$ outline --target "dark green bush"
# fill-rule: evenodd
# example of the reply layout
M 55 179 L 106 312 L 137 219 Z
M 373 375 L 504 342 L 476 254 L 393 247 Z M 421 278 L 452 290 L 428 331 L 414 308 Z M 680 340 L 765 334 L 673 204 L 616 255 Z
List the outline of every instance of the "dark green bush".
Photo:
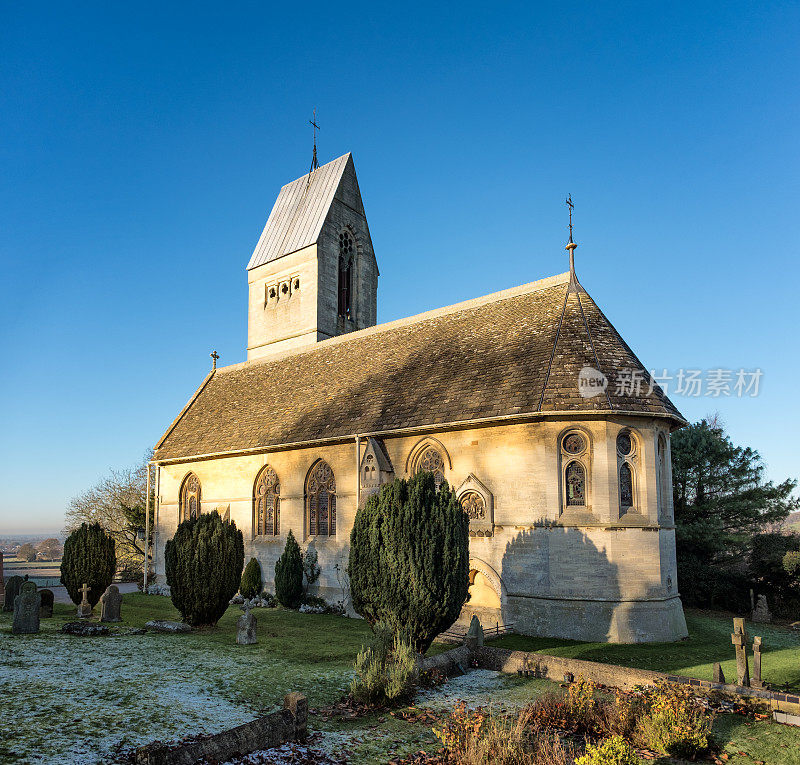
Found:
M 249 600 L 261 594 L 263 586 L 261 571 L 261 566 L 256 558 L 251 558 L 244 570 L 241 580 L 239 591 L 243 597 Z
M 179 525 L 174 536 L 165 546 L 165 566 L 167 582 L 171 589 L 172 602 L 182 615 L 184 620 L 192 626 L 213 626 L 219 621 L 239 587 L 244 560 L 243 536 L 232 521 L 223 521 L 215 510 L 183 522 Z
M 3 609 L 3 611 L 9 612 L 13 612 L 14 608 L 14 599 L 20 592 L 22 584 L 25 580 L 21 576 L 13 575 L 5 583 L 5 599 Z
M 358 510 L 353 526 L 348 570 L 354 609 L 372 625 L 382 622 L 419 652 L 425 652 L 435 637 L 453 624 L 460 612 L 468 594 L 469 556 L 468 517 L 445 481 L 437 493 L 433 473 L 421 472 L 408 480 L 398 479 L 382 488 L 379 495 L 370 497 L 364 508 Z
M 82 585 L 87 584 L 90 588 L 87 598 L 93 609 L 107 588 L 112 583 L 116 568 L 115 540 L 97 523 L 89 525 L 84 522 L 80 527 L 73 531 L 65 541 L 61 565 L 61 582 L 66 588 L 70 598 L 76 605 L 82 602 Z
M 284 606 L 290 608 L 296 608 L 301 604 L 303 597 L 303 564 L 301 552 L 291 529 L 288 534 L 284 551 L 275 566 L 275 580 L 276 598 Z

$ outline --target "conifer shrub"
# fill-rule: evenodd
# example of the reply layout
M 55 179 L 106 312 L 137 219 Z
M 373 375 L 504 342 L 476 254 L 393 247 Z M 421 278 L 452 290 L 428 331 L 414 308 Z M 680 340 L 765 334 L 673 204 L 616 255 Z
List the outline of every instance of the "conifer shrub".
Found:
M 61 566 L 61 582 L 66 588 L 70 599 L 77 605 L 81 603 L 83 598 L 81 588 L 85 583 L 90 587 L 87 597 L 89 603 L 94 608 L 107 588 L 112 583 L 116 568 L 115 540 L 97 523 L 91 524 L 84 523 L 68 536 L 64 544 Z
M 357 513 L 352 531 L 348 570 L 351 586 L 353 609 L 372 625 L 381 622 L 420 652 L 425 652 L 435 637 L 453 624 L 460 612 L 468 594 L 469 556 L 468 517 L 445 481 L 437 493 L 433 473 L 420 472 L 409 480 L 399 479 L 382 487 L 380 495 L 373 495 Z
M 165 566 L 167 583 L 170 587 L 172 601 L 187 623 L 193 626 L 213 626 L 219 621 L 239 587 L 244 560 L 243 536 L 233 521 L 223 521 L 219 514 L 215 512 L 202 514 L 196 518 L 183 521 L 165 547 Z
M 8 612 L 13 612 L 14 608 L 14 601 L 16 597 L 21 591 L 21 587 L 25 580 L 21 576 L 15 575 L 10 577 L 5 583 L 5 599 L 3 607 L 3 611 Z
M 284 606 L 290 608 L 298 608 L 303 600 L 303 577 L 304 571 L 301 551 L 291 529 L 288 534 L 285 549 L 275 565 L 275 579 L 276 599 Z
M 239 591 L 243 597 L 249 600 L 261 594 L 263 587 L 261 567 L 257 559 L 253 556 L 246 566 L 242 575 Z

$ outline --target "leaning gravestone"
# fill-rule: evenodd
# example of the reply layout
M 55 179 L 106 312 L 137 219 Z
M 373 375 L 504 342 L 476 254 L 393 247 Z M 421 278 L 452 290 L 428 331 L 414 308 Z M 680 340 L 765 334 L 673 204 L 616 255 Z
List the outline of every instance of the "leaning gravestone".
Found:
M 80 589 L 82 596 L 82 600 L 78 607 L 77 614 L 78 618 L 90 618 L 92 615 L 92 607 L 88 600 L 88 593 L 91 589 L 85 582 Z
M 39 592 L 41 599 L 40 614 L 40 618 L 50 618 L 53 616 L 54 598 L 54 593 L 49 589 L 41 589 Z
M 101 622 L 117 622 L 121 621 L 121 609 L 122 597 L 117 586 L 112 584 L 106 590 L 100 600 L 101 606 Z
M 753 609 L 751 619 L 753 622 L 764 623 L 770 623 L 772 620 L 772 616 L 768 606 L 766 595 L 758 595 L 758 597 L 755 608 Z
M 721 666 L 722 665 L 718 662 L 713 663 L 712 678 L 712 682 L 721 684 L 725 684 L 725 678 Z
M 761 636 L 755 636 L 753 646 L 753 670 L 752 687 L 761 688 L 764 686 L 761 676 L 761 662 L 762 640 Z
M 24 582 L 21 588 L 20 594 L 15 597 L 12 631 L 15 634 L 30 634 L 39 632 L 40 626 L 40 612 L 41 598 L 37 590 L 36 584 L 32 582 Z
M 248 607 L 237 622 L 237 635 L 236 642 L 241 645 L 251 645 L 257 643 L 256 630 L 257 624 L 257 620 Z
M 3 554 L 4 553 L 0 552 L 0 606 L 5 605 L 5 589 L 3 569 Z
M 16 596 L 20 593 L 21 588 L 25 580 L 21 576 L 11 576 L 5 584 L 5 600 L 3 610 L 7 612 L 11 612 L 14 611 L 14 604 Z

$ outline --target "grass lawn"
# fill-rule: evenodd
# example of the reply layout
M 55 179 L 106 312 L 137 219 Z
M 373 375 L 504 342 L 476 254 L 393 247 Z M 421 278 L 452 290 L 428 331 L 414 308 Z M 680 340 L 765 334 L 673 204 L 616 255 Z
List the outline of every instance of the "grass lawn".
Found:
M 311 744 L 356 765 L 386 762 L 390 756 L 438 747 L 429 725 L 406 722 L 382 712 L 352 721 L 326 719 L 315 711 L 337 700 L 347 690 L 353 659 L 370 631 L 364 621 L 324 615 L 301 614 L 283 609 L 257 609 L 259 644 L 241 647 L 235 643 L 235 623 L 242 611 L 230 607 L 216 628 L 180 635 L 149 633 L 142 635 L 125 634 L 125 628 L 141 626 L 151 619 L 179 619 L 168 598 L 127 593 L 124 597 L 120 633 L 108 637 L 80 638 L 60 634 L 61 624 L 74 618 L 74 607 L 56 604 L 54 619 L 43 620 L 40 634 L 13 636 L 10 631 L 11 614 L 0 615 L 0 763 L 113 763 L 117 751 L 157 739 L 170 740 L 200 733 L 212 733 L 238 725 L 281 705 L 284 694 L 295 689 L 309 696 L 311 730 L 318 732 Z M 414 704 L 446 716 L 460 698 L 474 706 L 492 704 L 495 709 L 514 711 L 547 690 L 561 691 L 556 684 L 477 669 L 436 689 L 419 693 Z M 714 724 L 733 765 L 762 761 L 777 765 L 800 765 L 800 730 L 724 714 Z M 614 652 L 625 648 L 631 664 L 656 655 L 651 646 L 595 646 L 536 640 L 539 651 L 547 645 L 556 651 L 605 650 L 605 661 L 624 659 Z M 690 615 L 690 630 L 718 632 L 716 616 Z M 679 667 L 690 666 L 675 657 Z M 503 640 L 534 640 L 508 637 Z M 599 659 L 600 653 L 584 657 Z
M 687 609 L 685 614 L 690 638 L 673 643 L 658 643 L 631 645 L 580 642 L 567 640 L 510 635 L 491 641 L 491 645 L 515 650 L 534 651 L 548 654 L 672 673 L 708 680 L 712 679 L 713 662 L 720 661 L 727 680 L 735 682 L 736 664 L 731 638 L 733 629 L 732 616 Z M 747 622 L 747 629 L 751 642 L 754 635 L 763 636 L 762 678 L 781 690 L 786 683 L 791 690 L 800 690 L 800 633 L 788 628 Z

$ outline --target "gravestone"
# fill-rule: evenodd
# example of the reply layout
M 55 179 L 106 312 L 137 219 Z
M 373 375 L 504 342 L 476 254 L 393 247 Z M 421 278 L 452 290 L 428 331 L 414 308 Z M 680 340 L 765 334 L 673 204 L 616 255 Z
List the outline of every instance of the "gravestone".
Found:
M 3 611 L 10 612 L 14 611 L 14 602 L 16 597 L 20 592 L 22 586 L 25 580 L 21 577 L 16 575 L 15 576 L 11 576 L 5 584 L 5 600 L 3 608 Z
M 80 590 L 82 596 L 82 600 L 78 607 L 77 614 L 78 618 L 90 618 L 92 614 L 92 607 L 88 600 L 88 593 L 90 590 L 88 584 L 84 583 Z
M 146 629 L 164 633 L 184 633 L 191 632 L 192 628 L 189 624 L 182 622 L 178 622 L 166 620 L 152 620 L 147 622 L 144 626 Z
M 256 630 L 257 622 L 256 618 L 247 607 L 245 611 L 239 618 L 237 622 L 237 633 L 236 642 L 241 645 L 251 645 L 257 643 Z
M 117 622 L 121 621 L 121 609 L 122 597 L 117 586 L 112 584 L 108 586 L 105 592 L 101 597 L 100 601 L 101 607 L 101 622 Z
M 40 609 L 41 599 L 34 582 L 24 582 L 21 588 L 20 594 L 15 597 L 12 631 L 15 634 L 30 634 L 39 632 L 40 626 Z
M 716 683 L 725 684 L 726 682 L 721 666 L 722 665 L 718 662 L 713 663 L 712 678 L 712 682 Z
M 5 589 L 3 569 L 3 554 L 4 553 L 0 552 L 0 606 L 5 605 Z
M 106 625 L 82 621 L 78 622 L 70 622 L 63 625 L 61 631 L 62 633 L 85 637 L 104 636 L 110 634 L 110 629 Z
M 762 638 L 759 636 L 755 636 L 753 646 L 753 671 L 752 686 L 758 688 L 764 687 L 761 675 L 761 660 Z
M 40 618 L 50 618 L 53 616 L 54 594 L 51 589 L 40 589 L 39 593 L 41 597 L 40 614 Z
M 473 615 L 467 632 L 465 637 L 464 642 L 468 649 L 472 651 L 484 645 L 484 634 L 483 629 L 477 616 Z
M 772 620 L 772 616 L 769 610 L 766 595 L 763 594 L 758 596 L 755 608 L 753 609 L 751 619 L 753 622 L 764 623 L 770 623 Z
M 746 650 L 746 646 L 747 636 L 745 628 L 745 620 L 742 618 L 734 618 L 734 633 L 731 635 L 732 643 L 735 647 L 737 666 L 737 682 L 739 686 L 750 687 L 748 662 Z

